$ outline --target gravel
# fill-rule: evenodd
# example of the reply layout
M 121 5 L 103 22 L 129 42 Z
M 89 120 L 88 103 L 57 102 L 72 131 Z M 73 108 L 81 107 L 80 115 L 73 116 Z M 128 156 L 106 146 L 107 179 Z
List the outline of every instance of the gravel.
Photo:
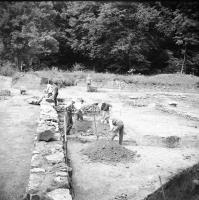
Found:
M 117 143 L 119 142 L 113 141 L 104 140 L 100 140 L 93 143 L 81 152 L 84 154 L 88 156 L 92 161 L 97 161 L 114 162 L 134 162 L 138 152 L 129 150 L 122 146 Z

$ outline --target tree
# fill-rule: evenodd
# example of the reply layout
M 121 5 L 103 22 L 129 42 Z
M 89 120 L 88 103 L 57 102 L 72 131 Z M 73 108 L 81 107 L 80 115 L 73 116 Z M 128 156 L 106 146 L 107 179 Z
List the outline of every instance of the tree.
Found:
M 160 72 L 166 72 L 179 71 L 187 73 L 198 73 L 198 52 L 199 44 L 198 31 L 199 3 L 170 2 L 166 1 L 152 2 L 96 2 L 92 1 L 82 2 L 65 2 L 61 1 L 35 2 L 10 2 L 0 2 L 0 49 L 2 59 L 14 60 L 19 69 L 22 63 L 26 63 L 27 69 L 31 68 L 34 58 L 41 62 L 46 62 L 49 67 L 55 64 L 65 66 L 62 68 L 67 69 L 77 62 L 81 62 L 89 68 L 91 66 L 98 71 L 110 71 L 120 73 L 125 73 L 130 70 L 136 73 L 150 74 Z M 40 63 L 37 68 L 39 69 Z
M 25 61 L 27 66 L 31 66 L 33 56 L 44 56 L 59 51 L 59 43 L 54 37 L 55 33 L 56 35 L 55 27 L 53 24 L 53 20 L 56 15 L 56 11 L 54 11 L 53 6 L 51 2 L 16 2 L 14 3 L 7 4 L 7 10 L 8 10 L 7 14 L 3 14 L 8 18 L 1 23 L 1 30 L 4 34 L 9 33 L 7 37 L 8 43 L 6 43 L 6 47 L 9 52 L 16 59 L 14 59 L 19 69 Z

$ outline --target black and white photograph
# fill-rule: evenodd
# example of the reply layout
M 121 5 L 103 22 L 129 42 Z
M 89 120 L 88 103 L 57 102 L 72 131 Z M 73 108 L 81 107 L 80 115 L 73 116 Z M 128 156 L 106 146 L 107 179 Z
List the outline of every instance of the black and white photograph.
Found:
M 135 1 L 0 1 L 0 200 L 199 200 L 199 1 L 195 0 Z

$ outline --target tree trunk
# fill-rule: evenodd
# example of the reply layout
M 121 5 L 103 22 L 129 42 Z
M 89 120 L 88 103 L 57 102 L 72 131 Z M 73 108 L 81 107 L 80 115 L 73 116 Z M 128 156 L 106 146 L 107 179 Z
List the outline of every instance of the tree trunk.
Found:
M 131 61 L 130 54 L 129 52 L 128 59 L 129 71 L 131 68 Z
M 18 57 L 16 56 L 14 56 L 14 61 L 15 63 L 19 70 L 18 60 Z
M 183 62 L 181 68 L 181 74 L 183 74 L 185 69 L 185 65 L 186 57 L 186 43 L 185 46 L 184 51 L 184 55 Z

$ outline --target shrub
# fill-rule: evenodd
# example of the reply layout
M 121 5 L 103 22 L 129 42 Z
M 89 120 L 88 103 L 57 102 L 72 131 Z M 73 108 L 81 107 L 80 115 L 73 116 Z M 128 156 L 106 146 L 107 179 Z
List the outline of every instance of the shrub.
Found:
M 14 65 L 15 64 L 13 64 L 8 61 L 9 62 L 4 63 L 0 68 L 0 74 L 6 76 L 13 76 L 17 71 Z
M 72 71 L 84 71 L 86 67 L 82 64 L 76 63 L 75 63 L 72 68 Z
M 67 79 L 52 79 L 53 83 L 56 83 L 60 88 L 68 86 L 74 86 L 75 84 L 75 79 L 69 78 Z

